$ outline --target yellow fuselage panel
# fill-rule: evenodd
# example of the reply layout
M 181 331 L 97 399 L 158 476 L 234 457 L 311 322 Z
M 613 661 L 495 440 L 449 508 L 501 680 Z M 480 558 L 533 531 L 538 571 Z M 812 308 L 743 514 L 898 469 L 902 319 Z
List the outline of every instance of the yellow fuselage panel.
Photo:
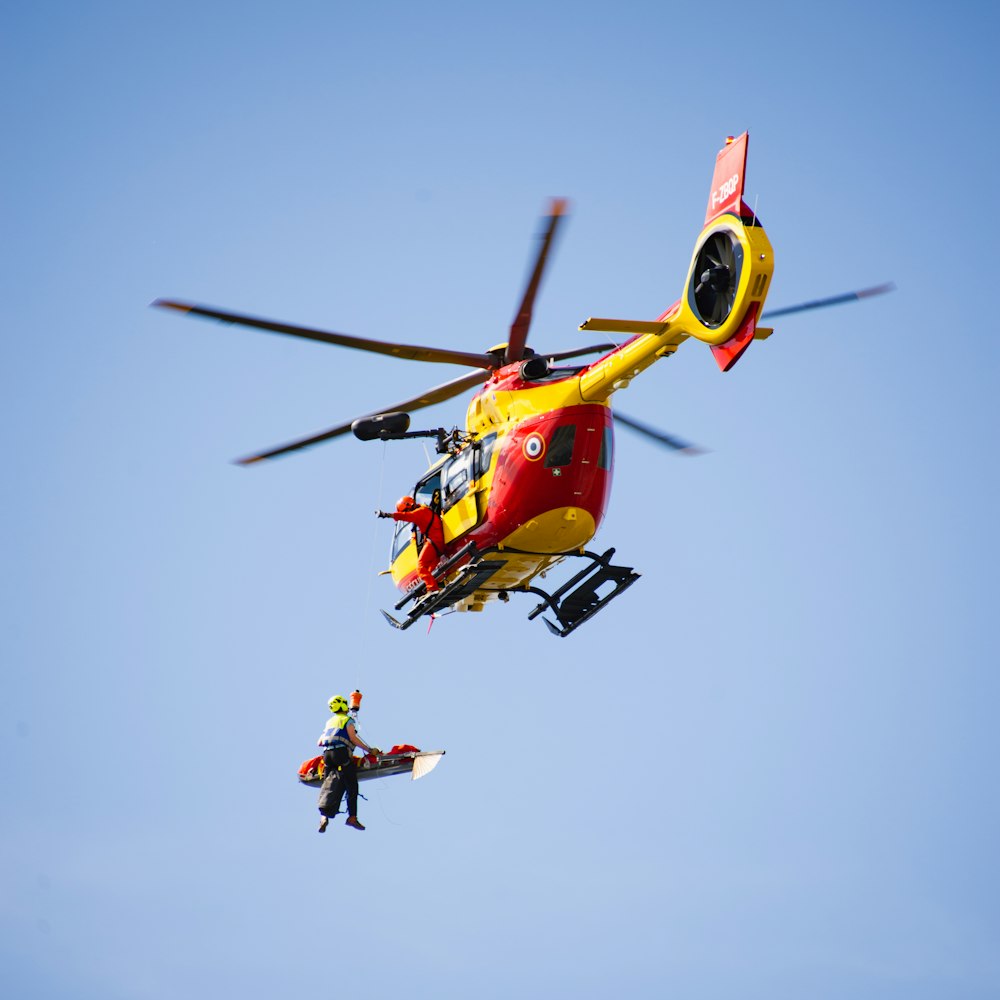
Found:
M 574 375 L 559 381 L 517 389 L 501 388 L 496 380 L 488 383 L 470 403 L 466 417 L 467 432 L 478 436 L 497 431 L 502 432 L 524 419 L 565 407 L 581 404 L 580 379 Z
M 391 562 L 391 576 L 397 587 L 401 587 L 404 580 L 408 577 L 413 577 L 416 583 L 415 575 L 417 567 L 417 547 L 412 535 L 404 550 Z
M 522 525 L 507 537 L 503 546 L 534 552 L 545 552 L 558 553 L 582 548 L 594 537 L 597 527 L 593 517 L 587 510 L 575 507 L 564 507 L 545 512 Z
M 529 584 L 539 575 L 544 576 L 545 572 L 560 562 L 564 557 L 560 555 L 543 556 L 539 555 L 520 555 L 504 551 L 491 554 L 490 558 L 496 560 L 504 559 L 506 563 L 486 581 L 489 589 L 477 591 L 454 606 L 458 611 L 481 610 L 483 605 L 498 599 L 500 591 L 515 591 Z

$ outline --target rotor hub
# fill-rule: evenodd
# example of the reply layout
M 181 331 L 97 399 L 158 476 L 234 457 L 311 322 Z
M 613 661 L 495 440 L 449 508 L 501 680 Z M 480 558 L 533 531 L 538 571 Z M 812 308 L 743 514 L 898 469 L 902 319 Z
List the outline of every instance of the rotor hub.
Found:
M 719 230 L 710 234 L 701 245 L 697 253 L 692 279 L 688 292 L 689 302 L 697 318 L 707 327 L 716 328 L 725 323 L 734 306 L 743 263 L 743 250 L 738 240 L 725 230 Z
M 700 280 L 702 284 L 707 284 L 717 293 L 723 293 L 728 290 L 732 281 L 732 273 L 729 267 L 722 265 L 718 265 L 705 270 L 702 274 Z

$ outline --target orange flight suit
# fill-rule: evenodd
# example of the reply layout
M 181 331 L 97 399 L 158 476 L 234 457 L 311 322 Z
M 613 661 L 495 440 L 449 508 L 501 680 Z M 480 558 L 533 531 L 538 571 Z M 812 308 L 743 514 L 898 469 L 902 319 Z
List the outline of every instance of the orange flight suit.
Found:
M 440 515 L 425 505 L 417 505 L 412 510 L 392 512 L 393 520 L 413 523 L 425 538 L 418 557 L 417 574 L 425 585 L 428 592 L 440 589 L 438 582 L 434 579 L 432 571 L 444 553 L 444 542 L 443 527 Z

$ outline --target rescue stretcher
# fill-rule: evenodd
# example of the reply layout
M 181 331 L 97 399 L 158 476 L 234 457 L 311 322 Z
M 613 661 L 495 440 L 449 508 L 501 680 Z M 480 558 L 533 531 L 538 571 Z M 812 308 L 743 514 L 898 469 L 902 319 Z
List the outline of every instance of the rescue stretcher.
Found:
M 369 755 L 354 758 L 357 775 L 359 781 L 410 773 L 412 780 L 416 780 L 431 772 L 445 755 L 445 751 L 422 751 L 410 745 L 394 745 L 390 751 L 379 756 Z M 319 755 L 303 762 L 299 769 L 298 778 L 300 783 L 317 788 L 322 784 L 324 773 L 323 756 Z

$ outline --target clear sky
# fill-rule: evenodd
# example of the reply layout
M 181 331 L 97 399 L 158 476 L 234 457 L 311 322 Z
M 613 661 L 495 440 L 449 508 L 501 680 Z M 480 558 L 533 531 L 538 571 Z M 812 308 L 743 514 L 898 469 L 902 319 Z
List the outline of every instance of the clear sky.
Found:
M 53 2 L 42 0 L 0 13 L 3 528 L 0 862 L 0 994 L 86 1000 L 353 995 L 369 997 L 987 998 L 1000 994 L 996 432 L 1000 343 L 996 321 L 997 11 L 991 3 L 787 5 L 617 3 Z M 643 574 L 629 593 L 566 641 L 527 620 L 531 599 L 395 633 L 377 613 L 396 599 L 386 576 L 390 530 L 371 513 L 407 490 L 426 466 L 422 444 L 341 441 L 247 470 L 229 460 L 390 403 L 461 372 L 204 323 L 147 308 L 162 295 L 368 336 L 479 351 L 506 339 L 547 197 L 565 194 L 573 205 L 538 302 L 530 343 L 554 351 L 590 342 L 576 328 L 588 315 L 653 318 L 679 296 L 723 137 L 749 128 L 748 198 L 767 226 L 777 259 L 771 308 L 894 279 L 895 294 L 785 321 L 725 376 L 697 343 L 645 373 L 615 404 L 709 449 L 696 459 L 673 456 L 621 431 L 610 515 L 594 543 Z M 315 795 L 294 780 L 325 719 L 328 696 L 363 690 L 365 737 L 449 751 L 431 777 L 362 785 L 364 835 L 337 825 L 317 837 Z M 424 424 L 461 422 L 463 399 L 429 410 Z

